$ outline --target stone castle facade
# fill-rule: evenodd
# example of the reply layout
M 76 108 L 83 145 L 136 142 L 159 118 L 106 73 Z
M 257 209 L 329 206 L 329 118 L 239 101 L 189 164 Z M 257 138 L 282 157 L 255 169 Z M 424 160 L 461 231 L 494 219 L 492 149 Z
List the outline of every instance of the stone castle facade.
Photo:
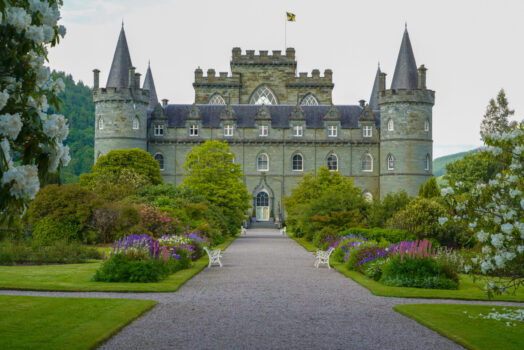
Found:
M 165 99 L 159 104 L 150 67 L 140 88 L 140 76 L 132 65 L 124 29 L 122 28 L 105 89 L 99 86 L 99 70 L 94 69 L 95 135 L 95 159 L 113 149 L 139 148 L 148 151 L 159 162 L 164 179 L 177 185 L 183 182 L 185 158 L 194 146 L 211 139 L 227 141 L 237 163 L 242 166 L 246 187 L 253 197 L 251 216 L 259 221 L 278 220 L 284 216 L 283 197 L 289 194 L 302 175 L 324 166 L 352 178 L 366 198 L 383 197 L 389 192 L 405 190 L 411 195 L 417 195 L 419 186 L 432 176 L 432 110 L 435 94 L 426 88 L 426 68 L 422 65 L 417 69 L 407 29 L 404 33 L 390 89 L 386 89 L 386 74 L 378 69 L 368 105 L 362 100 L 357 105 L 332 105 L 332 70 L 326 69 L 323 75 L 315 69 L 310 76 L 306 73 L 296 74 L 297 66 L 294 49 L 289 47 L 283 55 L 281 51 L 247 51 L 244 55 L 240 48 L 232 48 L 231 73 L 221 73 L 217 76 L 213 69 L 209 69 L 205 77 L 201 68 L 195 69 L 195 104 L 169 104 Z

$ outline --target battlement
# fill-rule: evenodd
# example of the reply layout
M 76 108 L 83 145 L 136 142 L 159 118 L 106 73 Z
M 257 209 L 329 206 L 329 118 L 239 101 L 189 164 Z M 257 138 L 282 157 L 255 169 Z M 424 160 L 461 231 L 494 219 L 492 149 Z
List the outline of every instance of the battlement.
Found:
M 150 91 L 141 89 L 117 88 L 110 87 L 108 88 L 101 88 L 93 89 L 93 100 L 95 103 L 103 101 L 107 101 L 140 102 L 148 104 L 149 102 Z
M 283 56 L 281 50 L 273 50 L 271 55 L 267 50 L 260 50 L 258 55 L 255 54 L 255 50 L 246 50 L 245 55 L 242 55 L 242 51 L 240 47 L 236 47 L 232 49 L 232 55 L 231 66 L 238 65 L 289 65 L 296 66 L 295 55 L 295 48 L 287 48 L 285 53 Z
M 379 91 L 378 96 L 379 104 L 390 103 L 402 103 L 406 102 L 425 103 L 433 105 L 435 98 L 435 92 L 431 90 L 423 89 L 414 89 L 410 90 L 406 89 L 391 89 L 383 91 Z
M 314 69 L 309 77 L 307 72 L 300 72 L 298 77 L 296 76 L 291 77 L 286 84 L 286 86 L 291 87 L 316 87 L 320 86 L 325 87 L 333 87 L 334 85 L 332 81 L 333 73 L 331 69 L 326 69 L 323 76 L 320 75 L 320 71 L 318 69 Z
M 220 72 L 218 77 L 214 69 L 207 69 L 207 76 L 204 76 L 202 69 L 198 68 L 195 71 L 195 79 L 194 86 L 216 86 L 214 87 L 223 86 L 241 86 L 240 76 L 238 74 L 234 74 L 230 77 L 227 72 Z

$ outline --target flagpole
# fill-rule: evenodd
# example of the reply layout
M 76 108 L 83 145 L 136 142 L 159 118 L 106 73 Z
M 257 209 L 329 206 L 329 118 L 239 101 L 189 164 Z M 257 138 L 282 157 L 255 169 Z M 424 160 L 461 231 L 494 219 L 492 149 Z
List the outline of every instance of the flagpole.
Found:
M 285 21 L 285 39 L 284 52 L 286 51 L 287 47 L 287 14 L 286 12 Z

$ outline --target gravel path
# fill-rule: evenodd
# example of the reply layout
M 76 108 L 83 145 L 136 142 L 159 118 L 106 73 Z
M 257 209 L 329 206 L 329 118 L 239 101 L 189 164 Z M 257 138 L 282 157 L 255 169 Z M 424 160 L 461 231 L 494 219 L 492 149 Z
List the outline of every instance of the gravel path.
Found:
M 175 293 L 81 293 L 0 291 L 1 294 L 152 299 L 160 302 L 155 308 L 125 328 L 100 348 L 103 349 L 460 349 L 460 346 L 410 319 L 392 310 L 393 305 L 411 303 L 449 303 L 482 304 L 474 301 L 412 299 L 390 298 L 373 296 L 368 290 L 333 270 L 325 268 L 314 269 L 312 255 L 291 239 L 279 235 L 277 230 L 257 229 L 248 231 L 247 236 L 241 236 L 227 248 L 223 259 L 224 267 L 206 269 L 189 281 Z M 515 303 L 492 302 L 497 305 L 515 305 Z

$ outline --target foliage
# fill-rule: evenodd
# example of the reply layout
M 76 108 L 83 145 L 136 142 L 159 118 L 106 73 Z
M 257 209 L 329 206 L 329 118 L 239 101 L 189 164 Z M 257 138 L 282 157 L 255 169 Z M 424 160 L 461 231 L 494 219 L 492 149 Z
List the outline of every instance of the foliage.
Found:
M 67 264 L 84 262 L 89 259 L 99 259 L 101 255 L 99 251 L 94 248 L 87 247 L 74 242 L 54 241 L 49 245 L 43 245 L 36 241 L 10 240 L 0 241 L 0 265 L 29 264 L 45 264 L 54 263 Z
M 81 176 L 81 185 L 91 190 L 96 193 L 98 197 L 106 201 L 118 201 L 132 195 L 140 188 L 151 184 L 147 177 L 138 173 L 131 169 L 127 168 L 123 168 L 119 170 L 107 172 L 106 170 L 96 174 L 85 174 Z
M 304 236 L 311 240 L 316 233 L 324 228 L 324 236 L 328 230 L 332 234 L 339 232 L 348 227 L 357 226 L 363 219 L 363 213 L 368 205 L 361 196 L 361 190 L 353 186 L 353 179 L 343 176 L 338 172 L 331 172 L 325 167 L 321 167 L 315 176 L 314 172 L 306 174 L 298 182 L 297 186 L 291 190 L 291 195 L 284 198 L 284 202 L 287 212 L 287 218 L 286 223 L 298 238 Z
M 195 146 L 191 152 L 187 155 L 184 167 L 187 175 L 182 185 L 192 190 L 197 194 L 206 198 L 208 202 L 221 210 L 227 223 L 227 229 L 230 234 L 235 234 L 245 218 L 246 211 L 250 206 L 250 197 L 243 182 L 243 175 L 240 165 L 233 162 L 234 155 L 229 152 L 229 147 L 227 143 L 218 141 L 208 140 L 200 146 Z
M 56 94 L 65 88 L 63 81 L 50 73 L 49 68 L 44 67 L 49 47 L 54 47 L 65 34 L 65 28 L 59 25 L 61 0 L 27 1 L 6 0 L 0 2 L 0 46 L 2 50 L 0 58 L 0 209 L 2 221 L 11 219 L 6 215 L 20 214 L 25 208 L 29 200 L 34 198 L 40 187 L 40 179 L 46 178 L 47 173 L 56 171 L 60 166 L 66 166 L 70 160 L 68 148 L 62 144 L 68 133 L 66 119 L 61 115 L 55 114 L 47 115 L 49 103 L 57 110 L 60 102 Z
M 357 235 L 364 237 L 369 240 L 382 241 L 387 241 L 393 243 L 399 243 L 402 241 L 407 241 L 416 239 L 415 235 L 408 233 L 408 231 L 399 229 L 390 229 L 372 228 L 368 229 L 364 228 L 350 228 L 341 232 L 340 235 L 343 236 L 350 234 Z
M 376 197 L 366 214 L 366 222 L 368 227 L 373 227 L 382 228 L 386 226 L 387 220 L 393 216 L 397 212 L 404 209 L 410 201 L 410 199 L 406 191 L 402 190 L 396 193 L 388 193 L 382 200 L 378 197 Z
M 141 222 L 147 233 L 154 237 L 158 238 L 164 235 L 170 234 L 174 233 L 179 223 L 179 220 L 170 216 L 167 212 L 163 212 L 151 206 L 143 205 L 140 209 L 139 213 Z
M 500 134 L 509 130 L 510 126 L 509 117 L 514 115 L 514 110 L 509 109 L 509 105 L 504 89 L 501 89 L 495 99 L 490 100 L 483 118 L 480 129 L 480 133 L 481 137 L 484 141 L 494 133 Z
M 453 162 L 462 158 L 468 154 L 473 153 L 475 153 L 479 150 L 475 149 L 470 151 L 465 152 L 461 152 L 440 157 L 437 158 L 433 160 L 433 164 L 432 168 L 434 176 L 438 178 L 442 177 L 446 172 L 446 165 L 449 163 Z
M 444 216 L 439 221 L 444 227 L 458 223 L 468 226 L 482 247 L 482 255 L 472 258 L 466 269 L 473 274 L 481 274 L 485 276 L 486 283 L 485 287 L 489 296 L 516 289 L 524 283 L 524 224 L 523 220 L 524 214 L 524 123 L 520 124 L 509 131 L 499 134 L 493 134 L 485 139 L 487 146 L 482 152 L 489 152 L 495 157 L 497 161 L 505 165 L 504 170 L 486 184 L 477 184 L 469 193 L 461 183 L 457 183 L 448 188 L 444 188 L 442 192 L 450 212 L 457 214 Z
M 133 229 L 136 230 L 142 230 L 142 227 L 135 227 L 140 224 L 140 215 L 137 209 L 133 206 L 120 203 L 110 202 L 105 202 L 103 205 L 94 210 L 94 211 L 89 222 L 89 227 L 95 230 L 98 242 L 106 243 L 111 242 Z
M 437 181 L 435 177 L 431 177 L 428 181 L 420 186 L 418 195 L 424 198 L 428 198 L 429 199 L 431 198 L 440 197 L 440 190 L 438 186 Z
M 78 233 L 80 232 L 79 227 L 75 224 L 71 222 L 66 220 L 62 221 L 57 220 L 50 217 L 44 217 L 42 220 L 38 221 L 34 227 L 32 238 L 37 242 L 41 244 L 51 244 L 55 241 L 62 240 L 69 242 L 79 240 Z
M 503 164 L 499 163 L 492 154 L 484 152 L 480 152 L 478 153 L 472 153 L 468 154 L 461 159 L 457 160 L 446 165 L 446 175 L 443 177 L 450 183 L 463 183 L 465 189 L 469 191 L 479 183 L 487 183 L 494 178 L 496 174 L 503 170 Z

